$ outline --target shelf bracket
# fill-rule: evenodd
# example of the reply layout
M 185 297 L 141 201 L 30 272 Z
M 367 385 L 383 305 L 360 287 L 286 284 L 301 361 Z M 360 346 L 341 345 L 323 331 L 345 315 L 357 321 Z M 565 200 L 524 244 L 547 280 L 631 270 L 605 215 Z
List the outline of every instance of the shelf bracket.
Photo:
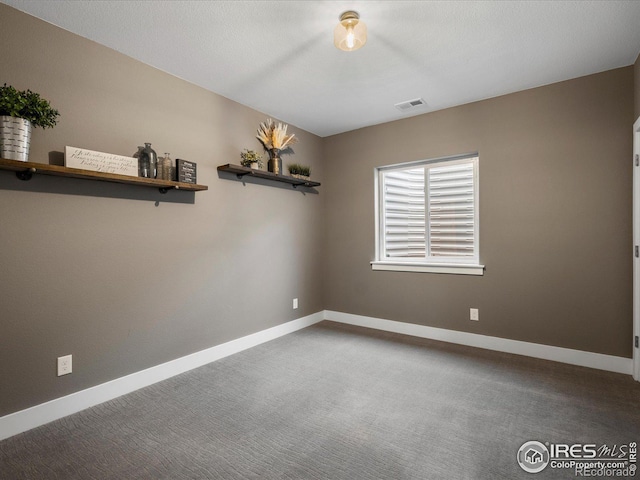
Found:
M 21 171 L 16 171 L 16 177 L 19 179 L 23 181 L 28 181 L 32 179 L 33 175 L 36 171 L 36 169 L 34 168 L 30 168 L 29 170 Z
M 247 172 L 245 173 L 236 173 L 236 177 L 240 180 L 242 180 L 244 176 L 249 175 L 251 175 L 251 172 Z
M 174 190 L 172 189 L 179 190 L 180 188 L 180 187 L 176 185 L 177 186 L 159 187 L 159 191 L 161 194 L 165 194 L 170 190 Z

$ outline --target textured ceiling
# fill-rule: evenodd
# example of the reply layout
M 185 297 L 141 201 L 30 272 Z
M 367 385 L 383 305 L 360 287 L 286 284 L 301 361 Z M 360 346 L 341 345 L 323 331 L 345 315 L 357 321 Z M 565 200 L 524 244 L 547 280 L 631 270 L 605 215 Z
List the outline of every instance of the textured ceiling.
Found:
M 326 136 L 367 126 L 633 64 L 640 51 L 640 1 L 208 1 L 122 1 L 104 0 L 84 1 L 0 0 L 7 4 L 212 91 L 321 136 Z M 368 28 L 368 43 L 356 52 L 341 52 L 333 46 L 332 34 L 341 12 L 355 8 Z M 425 99 L 426 105 L 403 114 L 393 104 L 417 98 Z

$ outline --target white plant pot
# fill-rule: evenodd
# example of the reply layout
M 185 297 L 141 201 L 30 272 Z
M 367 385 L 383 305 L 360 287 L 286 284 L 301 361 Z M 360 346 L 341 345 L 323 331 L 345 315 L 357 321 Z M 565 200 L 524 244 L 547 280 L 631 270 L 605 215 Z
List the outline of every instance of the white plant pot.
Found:
M 0 158 L 26 162 L 28 159 L 32 126 L 28 120 L 9 116 L 0 116 Z
M 303 175 L 299 174 L 292 174 L 289 176 L 291 176 L 298 179 L 306 180 L 310 180 L 310 177 L 308 176 Z

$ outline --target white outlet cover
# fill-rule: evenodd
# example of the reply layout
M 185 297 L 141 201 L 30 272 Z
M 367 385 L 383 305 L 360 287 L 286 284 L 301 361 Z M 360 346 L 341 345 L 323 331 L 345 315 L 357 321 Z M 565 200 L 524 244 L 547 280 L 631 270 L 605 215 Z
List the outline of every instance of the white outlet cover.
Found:
M 477 321 L 479 321 L 479 310 L 476 308 L 470 308 L 470 320 Z
M 66 356 L 58 357 L 57 362 L 57 375 L 59 376 L 66 375 L 72 373 L 72 355 L 68 355 Z
M 298 298 L 294 298 L 293 301 L 293 309 L 297 309 L 298 307 Z

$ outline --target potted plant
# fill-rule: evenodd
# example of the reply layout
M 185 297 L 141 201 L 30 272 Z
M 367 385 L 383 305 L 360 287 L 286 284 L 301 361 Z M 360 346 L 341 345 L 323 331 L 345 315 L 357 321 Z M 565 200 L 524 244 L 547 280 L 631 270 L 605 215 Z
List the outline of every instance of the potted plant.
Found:
M 294 134 L 287 134 L 288 125 L 279 122 L 275 123 L 270 117 L 266 122 L 262 122 L 259 127 L 256 137 L 263 145 L 269 154 L 268 171 L 278 175 L 282 173 L 282 161 L 280 157 L 282 152 L 289 149 L 294 144 L 298 141 Z
M 245 149 L 240 155 L 241 157 L 241 165 L 247 167 L 254 169 L 259 169 L 263 168 L 262 156 L 256 152 L 252 150 Z
M 309 180 L 311 170 L 309 166 L 298 164 L 293 164 L 287 165 L 289 172 L 292 177 L 302 179 Z
M 56 109 L 52 108 L 49 102 L 30 90 L 20 91 L 5 83 L 0 89 L 0 158 L 24 161 L 28 160 L 31 131 L 32 127 L 51 128 L 57 124 L 59 113 Z

